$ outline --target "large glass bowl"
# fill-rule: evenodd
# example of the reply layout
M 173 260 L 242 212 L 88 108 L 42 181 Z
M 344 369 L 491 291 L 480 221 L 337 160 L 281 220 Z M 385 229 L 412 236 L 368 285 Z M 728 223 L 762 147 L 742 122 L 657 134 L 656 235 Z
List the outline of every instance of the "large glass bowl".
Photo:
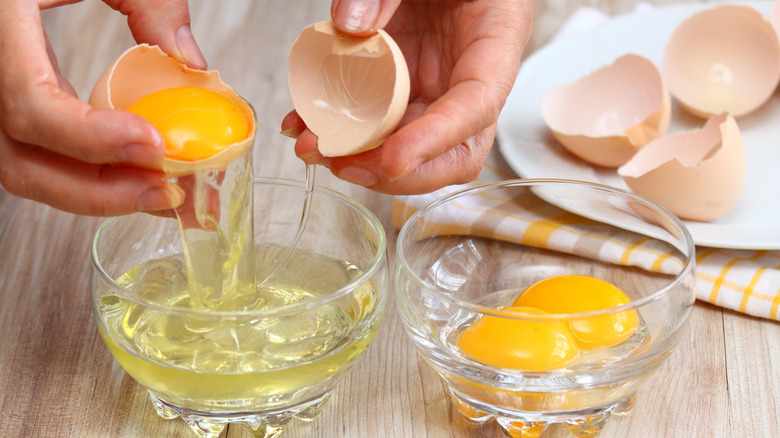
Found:
M 182 417 L 200 437 L 217 437 L 228 423 L 241 423 L 251 428 L 258 437 L 276 436 L 291 418 L 311 419 L 319 412 L 338 380 L 360 357 L 375 335 L 386 306 L 389 276 L 385 235 L 381 223 L 368 209 L 343 195 L 320 187 L 313 192 L 308 222 L 294 253 L 260 291 L 255 287 L 236 298 L 247 305 L 227 311 L 196 306 L 188 293 L 178 221 L 142 214 L 107 219 L 95 236 L 92 251 L 93 269 L 91 287 L 93 309 L 98 328 L 112 354 L 129 375 L 148 390 L 158 414 L 166 418 Z M 267 278 L 287 252 L 299 224 L 305 188 L 301 182 L 260 178 L 254 180 L 254 235 L 257 282 Z
M 677 343 L 694 301 L 694 245 L 684 225 L 668 211 L 632 193 L 599 185 L 567 180 L 513 180 L 483 185 L 450 194 L 411 215 L 402 228 L 398 238 L 395 280 L 397 303 L 407 331 L 422 356 L 445 381 L 460 413 L 476 423 L 494 419 L 513 437 L 538 436 L 552 423 L 564 423 L 575 436 L 596 436 L 612 413 L 628 413 L 640 385 L 665 361 Z M 528 286 L 547 278 L 571 274 L 595 277 L 619 287 L 631 301 L 627 304 L 576 313 L 509 312 L 505 310 Z M 631 335 L 611 344 L 582 346 L 572 362 L 552 367 L 494 365 L 492 357 L 515 348 L 520 356 L 528 345 L 542 345 L 550 327 L 574 333 L 576 328 L 617 320 L 629 314 L 637 318 Z M 480 357 L 463 351 L 460 339 L 465 329 L 477 334 L 476 344 L 485 343 Z M 584 291 L 573 287 L 564 291 L 576 302 Z M 487 327 L 490 321 L 495 330 L 476 331 L 476 327 Z M 548 298 L 554 304 L 560 304 L 560 298 Z

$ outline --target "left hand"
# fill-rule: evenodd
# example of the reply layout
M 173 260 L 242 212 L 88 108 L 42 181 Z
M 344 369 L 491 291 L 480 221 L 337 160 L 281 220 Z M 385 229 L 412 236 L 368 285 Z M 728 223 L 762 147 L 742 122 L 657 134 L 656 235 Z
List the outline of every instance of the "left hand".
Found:
M 477 177 L 493 144 L 497 119 L 516 78 L 522 52 L 530 36 L 532 17 L 532 0 L 334 0 L 331 13 L 334 23 L 341 31 L 354 36 L 370 35 L 382 27 L 395 39 L 404 54 L 410 71 L 411 89 L 409 105 L 398 129 L 377 149 L 346 157 L 323 157 L 317 150 L 317 139 L 294 110 L 281 122 L 284 132 L 293 132 L 297 138 L 295 152 L 303 161 L 327 166 L 339 178 L 387 194 L 416 194 L 430 192 L 448 185 L 470 182 Z
M 99 110 L 80 100 L 60 69 L 41 21 L 41 10 L 74 3 L 79 0 L 0 0 L 0 142 L 0 185 L 11 194 L 30 199 L 73 213 L 100 216 L 115 216 L 139 211 L 168 213 L 183 201 L 181 190 L 168 182 L 162 167 L 164 140 L 148 122 L 135 115 L 120 110 Z M 187 0 L 103 0 L 106 4 L 127 16 L 129 27 L 137 41 L 158 45 L 172 56 L 194 68 L 205 68 L 206 64 L 190 30 Z

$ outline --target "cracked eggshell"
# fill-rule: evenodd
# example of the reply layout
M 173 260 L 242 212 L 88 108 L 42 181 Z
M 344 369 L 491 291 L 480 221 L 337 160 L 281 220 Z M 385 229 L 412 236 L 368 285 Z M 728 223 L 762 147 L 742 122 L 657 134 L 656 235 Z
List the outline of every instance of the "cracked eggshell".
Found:
M 601 166 L 615 168 L 629 160 L 633 154 L 647 143 L 664 134 L 668 128 L 671 115 L 671 99 L 661 74 L 652 62 L 640 55 L 628 54 L 620 57 L 611 64 L 570 83 L 556 86 L 545 94 L 542 104 L 542 117 L 557 140 L 570 152 L 588 162 Z
M 403 55 L 394 40 L 383 30 L 369 37 L 361 38 L 348 37 L 337 30 L 331 21 L 323 21 L 305 28 L 294 43 L 289 54 L 289 90 L 296 110 L 307 126 L 318 138 L 318 149 L 323 156 L 341 156 L 355 154 L 377 147 L 393 132 L 402 119 L 409 101 L 410 85 L 409 72 Z
M 771 97 L 780 79 L 780 43 L 773 27 L 764 15 L 748 6 L 727 5 L 708 9 L 693 15 L 677 27 L 666 45 L 663 62 L 663 72 L 672 95 L 685 110 L 699 117 L 706 118 L 722 112 L 729 112 L 735 117 L 744 116 L 754 111 Z
M 98 109 L 118 109 L 125 110 L 142 97 L 163 89 L 186 86 L 203 88 L 218 92 L 233 100 L 241 109 L 249 121 L 250 133 L 245 140 L 231 145 L 211 157 L 196 161 L 184 161 L 164 158 L 163 167 L 166 173 L 171 176 L 191 174 L 199 170 L 224 168 L 251 147 L 256 133 L 256 122 L 253 108 L 222 81 L 217 71 L 202 71 L 189 68 L 163 52 L 159 47 L 142 44 L 127 50 L 103 73 L 96 83 L 89 98 L 89 104 Z
M 723 113 L 709 119 L 703 128 L 666 136 L 654 141 L 641 150 L 628 162 L 619 168 L 618 172 L 631 190 L 664 206 L 682 219 L 701 221 L 710 221 L 722 216 L 735 206 L 744 188 L 746 167 L 744 149 L 738 126 L 733 116 Z

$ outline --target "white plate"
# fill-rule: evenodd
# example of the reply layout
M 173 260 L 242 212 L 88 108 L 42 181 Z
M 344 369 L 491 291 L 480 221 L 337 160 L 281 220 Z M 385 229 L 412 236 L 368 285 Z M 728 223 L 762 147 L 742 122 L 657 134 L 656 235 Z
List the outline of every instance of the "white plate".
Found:
M 526 178 L 567 178 L 601 183 L 625 189 L 626 185 L 613 169 L 597 169 L 567 152 L 557 143 L 547 129 L 540 112 L 542 98 L 551 87 L 573 81 L 597 69 L 610 64 L 618 57 L 627 53 L 639 54 L 653 61 L 660 70 L 664 48 L 673 31 L 687 17 L 713 5 L 697 4 L 684 4 L 621 16 L 595 29 L 564 38 L 537 51 L 523 63 L 512 92 L 498 121 L 497 137 L 500 150 L 514 171 Z M 738 120 L 746 150 L 747 176 L 744 191 L 734 210 L 711 223 L 685 221 L 696 244 L 713 247 L 749 249 L 780 249 L 780 91 L 756 112 Z M 688 115 L 675 106 L 669 133 L 701 127 L 705 122 Z M 770 11 L 772 1 L 739 3 L 753 7 L 766 14 Z

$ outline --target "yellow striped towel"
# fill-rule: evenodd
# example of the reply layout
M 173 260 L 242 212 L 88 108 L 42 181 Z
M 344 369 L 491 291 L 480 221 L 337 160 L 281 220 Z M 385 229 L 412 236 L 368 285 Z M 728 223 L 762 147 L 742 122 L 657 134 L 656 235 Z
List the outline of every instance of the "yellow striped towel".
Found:
M 696 295 L 699 300 L 755 316 L 777 320 L 780 303 L 780 250 L 740 250 L 696 247 L 697 274 Z M 655 249 L 651 240 L 626 240 L 626 236 L 618 236 L 599 242 L 586 242 L 590 235 L 587 231 L 588 224 L 576 219 L 568 222 L 559 220 L 566 212 L 540 200 L 538 209 L 523 211 L 523 217 L 512 217 L 512 232 L 504 235 L 521 236 L 519 242 L 549 249 L 599 258 L 606 261 L 627 264 L 657 271 L 667 271 L 663 263 L 673 263 L 664 252 Z M 517 177 L 494 147 L 478 179 L 471 184 L 450 186 L 429 194 L 394 198 L 392 215 L 393 225 L 399 228 L 413 213 L 439 197 L 470 186 Z M 459 210 L 448 216 L 454 227 L 470 226 L 477 218 L 484 221 L 485 215 L 490 215 L 490 203 L 483 205 L 459 205 Z M 548 227 L 549 219 L 554 218 L 564 226 Z M 532 240 L 524 239 L 522 235 L 531 236 Z M 588 251 L 594 254 L 584 254 Z

